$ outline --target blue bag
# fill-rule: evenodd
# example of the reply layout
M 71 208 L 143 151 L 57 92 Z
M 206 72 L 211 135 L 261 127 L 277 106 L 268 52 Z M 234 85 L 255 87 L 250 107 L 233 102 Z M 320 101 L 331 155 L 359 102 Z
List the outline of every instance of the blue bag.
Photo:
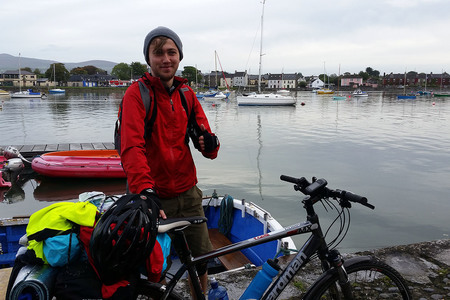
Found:
M 81 246 L 78 239 L 76 234 L 71 233 L 71 234 L 60 235 L 51 237 L 44 240 L 43 249 L 44 254 L 49 264 L 53 267 L 58 267 L 63 266 L 77 259 L 81 252 Z M 70 257 L 68 256 L 70 251 Z

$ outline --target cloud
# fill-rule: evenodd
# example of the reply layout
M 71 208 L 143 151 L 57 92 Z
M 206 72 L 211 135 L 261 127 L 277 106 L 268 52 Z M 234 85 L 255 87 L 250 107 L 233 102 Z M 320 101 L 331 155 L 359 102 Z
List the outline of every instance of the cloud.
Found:
M 20 52 L 25 56 L 68 62 L 73 62 L 98 59 L 130 63 L 136 61 L 144 62 L 142 51 L 142 42 L 148 31 L 159 25 L 168 26 L 179 34 L 184 44 L 185 57 L 180 66 L 196 66 L 203 71 L 214 70 L 214 50 L 218 52 L 224 70 L 231 72 L 249 70 L 255 74 L 258 70 L 262 3 L 258 0 L 237 1 L 198 0 L 188 1 L 174 0 L 170 2 L 129 0 L 125 3 L 101 0 L 96 1 L 80 0 L 50 1 L 19 0 L 2 2 L 2 23 L 15 24 L 13 30 L 5 30 L 2 34 L 2 52 L 16 55 Z M 305 74 L 321 73 L 325 60 L 331 72 L 337 73 L 339 63 L 345 71 L 358 72 L 370 66 L 383 72 L 403 72 L 404 66 L 423 65 L 425 71 L 439 72 L 443 69 L 450 69 L 450 58 L 447 54 L 450 49 L 450 42 L 446 37 L 450 22 L 447 17 L 450 3 L 444 0 L 393 0 L 371 1 L 343 0 L 332 2 L 325 0 L 308 1 L 300 0 L 266 0 L 264 13 L 263 72 L 301 72 Z

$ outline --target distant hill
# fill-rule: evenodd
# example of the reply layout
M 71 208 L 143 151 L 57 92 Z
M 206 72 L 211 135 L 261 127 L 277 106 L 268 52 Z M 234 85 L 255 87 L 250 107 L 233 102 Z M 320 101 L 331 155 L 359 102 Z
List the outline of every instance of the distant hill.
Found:
M 42 72 L 44 72 L 49 68 L 51 64 L 56 63 L 63 63 L 68 71 L 76 67 L 81 67 L 91 65 L 106 71 L 110 74 L 114 66 L 118 64 L 118 63 L 102 60 L 93 60 L 75 63 L 69 63 L 50 60 L 45 60 L 41 59 L 22 57 L 21 55 L 20 62 L 21 68 L 29 67 L 33 70 L 38 69 Z M 19 60 L 19 56 L 13 56 L 8 54 L 2 53 L 0 56 L 0 74 L 8 70 L 18 70 Z

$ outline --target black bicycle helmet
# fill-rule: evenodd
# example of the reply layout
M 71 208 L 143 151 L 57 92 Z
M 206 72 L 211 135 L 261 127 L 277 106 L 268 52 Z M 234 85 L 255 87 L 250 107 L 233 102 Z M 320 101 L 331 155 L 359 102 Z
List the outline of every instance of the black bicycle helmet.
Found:
M 153 201 L 142 195 L 134 194 L 129 194 L 121 197 L 101 216 L 94 229 L 90 240 L 89 249 L 93 264 L 104 284 L 110 285 L 120 280 L 124 279 L 141 265 L 142 265 L 149 256 L 154 246 L 157 233 L 157 217 L 159 213 L 159 209 Z

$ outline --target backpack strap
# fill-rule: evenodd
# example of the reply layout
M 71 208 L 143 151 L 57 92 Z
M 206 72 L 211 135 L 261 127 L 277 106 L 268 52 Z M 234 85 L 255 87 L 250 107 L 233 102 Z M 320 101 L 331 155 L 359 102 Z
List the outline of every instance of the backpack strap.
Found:
M 150 93 L 150 89 L 149 89 L 147 84 L 140 80 L 138 82 L 141 96 L 145 109 L 146 112 L 145 117 L 145 130 L 144 137 L 145 139 L 151 137 L 152 132 L 157 113 L 156 96 L 153 87 L 151 87 L 153 96 L 153 100 L 154 102 L 153 107 L 152 114 L 149 121 L 147 121 L 148 115 L 151 107 L 152 101 L 152 99 Z
M 195 148 L 200 150 L 200 146 L 198 141 L 201 134 L 201 130 L 196 121 L 196 118 L 195 113 L 192 108 L 190 112 L 189 112 L 187 104 L 187 101 L 185 96 L 184 93 L 189 91 L 190 90 L 186 87 L 184 88 L 180 88 L 179 91 L 181 99 L 182 104 L 186 112 L 188 120 L 187 128 L 186 129 L 185 142 L 188 146 L 189 142 L 189 138 L 191 138 Z

